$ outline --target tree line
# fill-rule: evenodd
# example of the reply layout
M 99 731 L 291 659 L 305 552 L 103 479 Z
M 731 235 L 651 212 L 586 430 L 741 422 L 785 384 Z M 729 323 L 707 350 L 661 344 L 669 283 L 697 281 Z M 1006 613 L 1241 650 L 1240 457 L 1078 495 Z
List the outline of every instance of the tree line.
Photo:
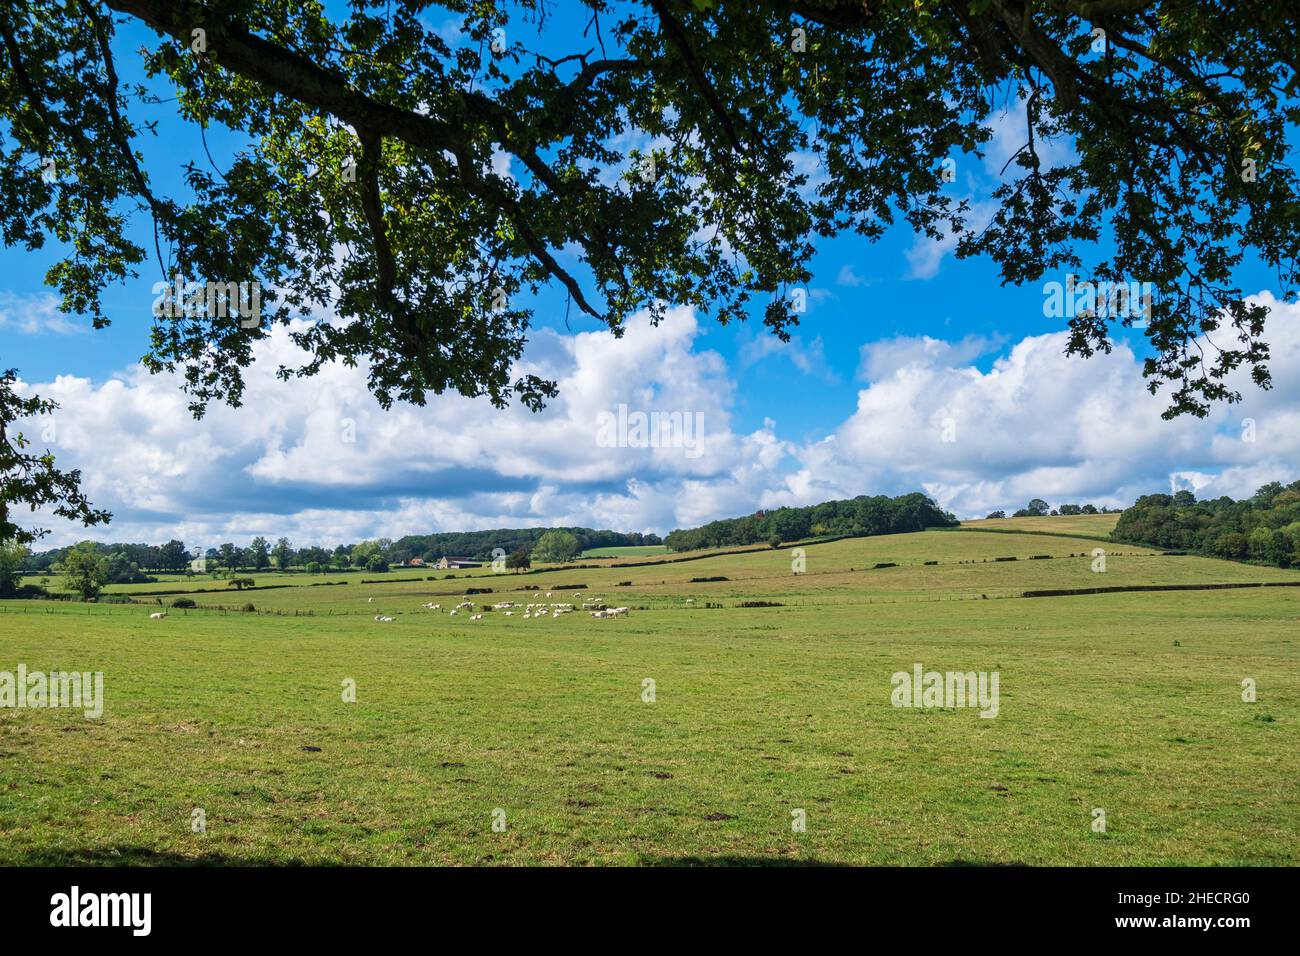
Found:
M 1277 481 L 1261 486 L 1249 499 L 1236 500 L 1226 496 L 1199 502 L 1192 491 L 1181 490 L 1174 494 L 1155 494 L 1144 496 L 1123 512 L 1112 534 L 1114 540 L 1286 568 L 1300 565 L 1300 480 L 1284 485 Z
M 1099 508 L 1092 504 L 1062 504 L 1055 508 L 1051 508 L 1047 502 L 1040 498 L 1034 498 L 1029 501 L 1026 507 L 1014 511 L 1011 516 L 1015 518 L 1031 517 L 1089 515 L 1118 513 L 1123 509 L 1110 509 L 1106 507 Z M 1008 517 L 1006 510 L 996 510 L 987 515 L 987 519 L 999 519 Z
M 783 543 L 813 537 L 848 535 L 861 536 L 919 531 L 932 527 L 946 527 L 958 524 L 957 520 L 923 493 L 916 492 L 893 498 L 882 496 L 859 496 L 852 499 L 829 501 L 806 507 L 785 507 L 760 511 L 748 516 L 714 521 L 694 529 L 676 529 L 664 538 L 664 544 L 676 551 L 743 545 L 765 542 L 775 547 Z
M 300 567 L 310 571 L 357 569 L 378 573 L 418 558 L 431 565 L 446 555 L 486 562 L 501 554 L 534 553 L 546 534 L 558 530 L 567 533 L 561 551 L 571 557 L 591 548 L 661 544 L 658 535 L 571 527 L 559 529 L 540 528 L 506 529 L 407 536 L 397 540 L 378 538 L 329 548 L 317 545 L 296 547 L 284 536 L 273 544 L 263 536 L 254 537 L 247 548 L 228 542 L 201 550 L 188 548 L 182 540 L 173 539 L 162 545 L 89 542 L 32 554 L 23 549 L 16 566 L 23 573 L 48 573 L 56 570 L 74 547 L 84 547 L 109 563 L 107 583 L 142 583 L 148 580 L 144 572 L 172 573 L 226 571 L 259 571 Z

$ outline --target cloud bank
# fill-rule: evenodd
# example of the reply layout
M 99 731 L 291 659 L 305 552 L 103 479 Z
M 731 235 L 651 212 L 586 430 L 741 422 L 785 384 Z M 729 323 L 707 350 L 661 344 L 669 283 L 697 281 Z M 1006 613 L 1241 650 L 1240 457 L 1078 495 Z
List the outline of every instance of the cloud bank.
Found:
M 1029 337 L 1013 343 L 973 337 L 951 342 L 924 337 L 863 343 L 855 406 L 825 409 L 826 432 L 810 441 L 781 439 L 779 402 L 759 429 L 746 432 L 734 424 L 732 370 L 720 354 L 698 346 L 702 331 L 693 312 L 677 308 L 655 329 L 642 316 L 619 341 L 607 333 L 537 332 L 518 370 L 556 379 L 561 395 L 540 415 L 454 396 L 383 412 L 365 390 L 366 369 L 329 366 L 313 379 L 280 382 L 273 369 L 299 360 L 283 328 L 258 346 L 242 409 L 214 407 L 203 421 L 192 420 L 175 378 L 131 368 L 101 383 L 73 376 L 23 385 L 61 404 L 53 420 L 26 423 L 66 468 L 80 468 L 91 500 L 116 514 L 111 526 L 89 532 L 53 518 L 36 519 L 54 531 L 43 543 L 53 547 L 86 537 L 157 542 L 178 536 L 193 546 L 285 534 L 297 543 L 337 544 L 369 537 L 493 527 L 572 524 L 660 533 L 762 508 L 858 495 L 923 490 L 961 517 L 1024 504 L 1030 497 L 1123 506 L 1140 493 L 1190 486 L 1203 495 L 1245 495 L 1267 480 L 1300 478 L 1300 307 L 1259 296 L 1274 309 L 1269 321 L 1274 389 L 1263 393 L 1246 381 L 1235 383 L 1247 401 L 1217 408 L 1207 420 L 1162 421 L 1163 400 L 1146 392 L 1139 357 L 1125 346 L 1088 360 L 1066 357 L 1064 332 Z M 679 447 L 604 447 L 598 439 L 598 416 L 623 404 L 634 410 L 700 414 L 704 432 L 695 455 Z M 736 363 L 783 362 L 787 374 L 827 377 L 817 340 L 791 349 L 744 347 Z M 972 363 L 996 354 L 985 372 Z

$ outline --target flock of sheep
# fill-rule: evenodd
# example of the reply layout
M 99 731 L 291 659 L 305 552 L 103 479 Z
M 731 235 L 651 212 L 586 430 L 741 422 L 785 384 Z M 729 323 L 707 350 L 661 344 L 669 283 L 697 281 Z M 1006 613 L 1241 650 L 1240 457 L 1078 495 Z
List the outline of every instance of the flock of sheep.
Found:
M 493 610 L 502 612 L 504 617 L 510 617 L 520 610 L 524 619 L 557 618 L 564 614 L 576 612 L 577 608 L 574 603 L 554 602 L 540 602 L 521 605 L 515 602 L 506 601 L 492 605 Z M 605 619 L 628 615 L 630 609 L 626 607 L 608 608 L 598 596 L 590 596 L 581 605 L 581 610 L 589 612 L 593 618 Z M 449 617 L 465 611 L 472 611 L 476 604 L 466 599 L 448 611 Z M 441 603 L 428 602 L 421 606 L 423 610 L 442 611 Z M 396 618 L 381 614 L 373 616 L 376 622 L 393 622 Z M 482 621 L 483 613 L 469 615 L 469 621 Z M 553 592 L 546 592 L 546 598 L 552 598 Z M 582 594 L 574 594 L 575 599 L 582 599 Z M 375 602 L 372 596 L 367 603 Z
M 559 618 L 562 614 L 575 612 L 575 605 L 571 603 L 552 602 L 548 603 L 530 603 L 522 606 L 523 619 Z M 581 604 L 581 610 L 588 611 L 594 618 L 605 619 L 628 615 L 629 607 L 608 608 L 598 596 L 591 596 Z M 492 606 L 494 610 L 502 611 L 506 617 L 512 616 L 521 606 L 514 602 L 502 602 Z M 463 601 L 448 612 L 451 617 L 463 611 L 472 610 L 475 606 L 473 602 Z M 382 614 L 374 615 L 374 621 L 384 623 L 396 621 L 394 617 Z M 423 610 L 441 611 L 441 604 L 429 602 L 422 605 Z M 166 610 L 149 614 L 152 621 L 167 618 Z M 483 619 L 483 613 L 469 615 L 469 620 L 476 621 Z M 552 597 L 552 592 L 546 592 L 546 598 Z M 367 602 L 373 604 L 374 598 L 370 597 Z M 581 600 L 580 592 L 574 597 Z

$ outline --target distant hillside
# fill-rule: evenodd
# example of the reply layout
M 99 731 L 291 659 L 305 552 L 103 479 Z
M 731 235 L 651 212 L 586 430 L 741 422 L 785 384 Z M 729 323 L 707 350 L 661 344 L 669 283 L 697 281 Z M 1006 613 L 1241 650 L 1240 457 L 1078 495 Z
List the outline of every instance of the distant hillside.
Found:
M 519 550 L 532 551 L 542 535 L 554 529 L 548 526 L 518 529 L 497 529 L 467 532 L 451 532 L 406 536 L 387 546 L 386 557 L 390 562 L 400 563 L 416 557 L 429 561 L 445 556 L 467 557 L 484 561 L 492 559 L 494 550 L 499 549 L 506 554 Z M 569 531 L 578 539 L 580 551 L 599 548 L 622 547 L 635 547 L 661 544 L 658 536 L 653 534 L 627 533 L 578 527 L 558 529 Z
M 959 522 L 924 494 L 913 493 L 890 499 L 886 496 L 860 496 L 852 499 L 830 501 L 802 508 L 783 507 L 738 518 L 718 520 L 694 529 L 677 529 L 665 537 L 664 544 L 678 551 L 752 544 L 763 542 L 786 542 L 821 536 L 864 536 L 921 531 L 927 528 L 956 526 Z
M 1237 501 L 1225 496 L 1211 500 L 1197 501 L 1192 491 L 1182 490 L 1173 495 L 1155 494 L 1142 497 L 1122 514 L 1113 532 L 1113 540 L 1131 542 L 1286 568 L 1300 565 L 1300 480 L 1284 486 L 1277 481 L 1264 485 L 1251 498 Z

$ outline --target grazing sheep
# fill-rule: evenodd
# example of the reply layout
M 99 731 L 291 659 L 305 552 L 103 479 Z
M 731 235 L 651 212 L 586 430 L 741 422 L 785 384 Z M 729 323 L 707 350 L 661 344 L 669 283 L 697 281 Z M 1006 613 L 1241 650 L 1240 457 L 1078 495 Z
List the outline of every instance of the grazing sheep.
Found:
M 483 616 L 482 614 L 476 614 L 470 616 L 470 620 L 473 621 L 481 620 Z
M 377 622 L 392 622 L 395 620 L 393 617 L 382 615 L 376 615 L 373 619 Z
M 168 615 L 166 611 L 156 612 L 150 614 L 150 620 L 159 620 L 167 618 Z
M 369 597 L 368 599 L 368 603 L 373 603 L 373 597 Z
M 505 616 L 511 616 L 513 615 L 513 611 L 508 610 L 504 612 Z

